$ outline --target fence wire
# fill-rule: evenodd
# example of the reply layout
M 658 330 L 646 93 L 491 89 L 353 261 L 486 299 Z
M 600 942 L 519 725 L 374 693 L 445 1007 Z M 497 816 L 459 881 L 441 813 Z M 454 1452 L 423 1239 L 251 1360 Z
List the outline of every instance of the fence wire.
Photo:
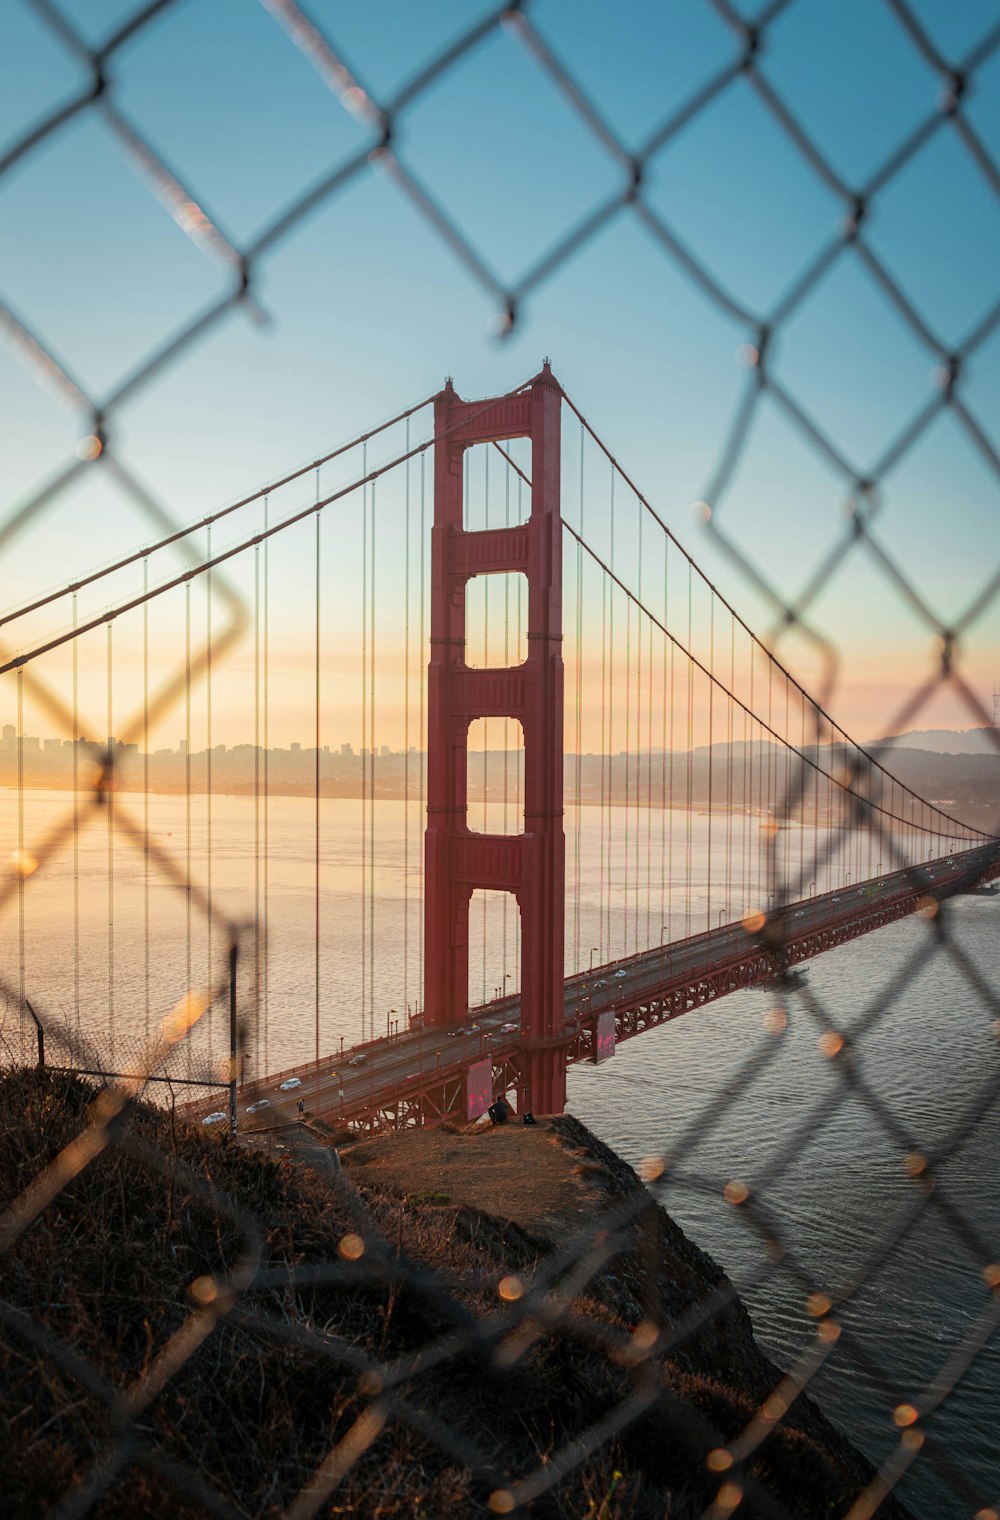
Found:
M 684 1307 L 668 1301 L 641 1244 L 649 1196 L 626 1188 L 556 1248 L 477 1287 L 454 1259 L 422 1264 L 400 1245 L 398 1212 L 336 1175 L 298 1182 L 285 1165 L 262 1161 L 257 1198 L 234 1203 L 244 1184 L 227 1148 L 133 1106 L 168 1049 L 183 1043 L 227 983 L 223 963 L 214 982 L 175 1011 L 155 1049 L 128 1052 L 133 1075 L 92 1098 L 65 1076 L 61 1125 L 26 1076 L 4 1124 L 12 1136 L 22 1114 L 47 1125 L 47 1154 L 12 1153 L 0 1226 L 9 1375 L 30 1403 L 15 1438 L 42 1441 L 31 1406 L 44 1407 L 72 1455 L 46 1473 L 41 1501 L 58 1516 L 152 1512 L 214 1515 L 391 1513 L 387 1495 L 405 1474 L 380 1454 L 392 1432 L 403 1461 L 426 1476 L 424 1513 L 652 1514 L 627 1472 L 630 1432 L 673 1451 L 671 1515 L 901 1514 L 893 1492 L 915 1464 L 931 1467 L 957 1513 L 992 1520 L 1000 1513 L 1000 1473 L 984 1488 L 935 1432 L 934 1415 L 965 1385 L 1000 1319 L 1000 1241 L 996 1219 L 982 1217 L 949 1179 L 948 1164 L 997 1112 L 1000 1070 L 995 1061 L 975 1094 L 949 1099 L 947 1133 L 935 1143 L 898 1118 L 865 1058 L 866 1044 L 891 1012 L 905 1007 L 916 974 L 937 954 L 1000 1029 L 999 994 L 955 937 L 947 904 L 927 903 L 929 934 L 878 998 L 846 1014 L 804 987 L 779 989 L 765 1039 L 664 1155 L 649 1159 L 646 1186 L 659 1197 L 680 1183 L 724 1198 L 764 1243 L 762 1278 L 781 1273 L 795 1282 L 817 1326 L 813 1344 L 735 1421 L 697 1414 L 678 1397 L 676 1372 L 691 1341 L 732 1324 L 733 1291 L 725 1280 Z M 767 73 L 770 34 L 797 0 L 774 0 L 749 17 L 728 0 L 711 0 L 732 34 L 732 56 L 636 145 L 624 142 L 566 63 L 527 0 L 487 12 L 385 101 L 375 97 L 336 43 L 336 18 L 315 18 L 293 0 L 261 0 L 276 26 L 368 135 L 243 244 L 173 169 L 121 102 L 130 46 L 181 0 L 153 0 L 127 14 L 97 48 L 54 0 L 29 0 L 55 42 L 88 77 L 76 94 L 25 128 L 0 159 L 0 178 L 31 175 L 36 154 L 75 123 L 95 118 L 114 134 L 136 174 L 205 258 L 223 270 L 227 288 L 132 363 L 105 394 L 91 391 L 0 294 L 0 328 L 12 353 L 79 421 L 77 452 L 3 519 L 0 546 L 7 549 L 91 470 L 112 478 L 133 507 L 136 534 L 182 535 L 184 527 L 118 452 L 117 413 L 210 333 L 235 319 L 266 320 L 260 278 L 268 257 L 316 210 L 377 169 L 385 173 L 495 307 L 497 334 L 509 334 L 564 264 L 618 219 L 635 218 L 691 284 L 744 330 L 745 387 L 703 491 L 706 528 L 742 577 L 773 606 L 775 644 L 795 630 L 825 657 L 824 706 L 834 691 L 838 652 L 809 619 L 823 587 L 850 555 L 865 555 L 887 588 L 940 642 L 937 672 L 904 700 L 885 730 L 906 728 L 941 688 L 950 689 L 976 724 L 993 722 L 963 673 L 961 640 L 998 602 L 1000 558 L 993 554 L 959 616 L 944 627 L 933 612 L 931 589 L 916 583 L 879 529 L 884 482 L 947 411 L 994 483 L 1000 485 L 998 446 L 967 392 L 967 368 L 1000 324 L 1000 291 L 956 345 L 944 340 L 867 235 L 872 209 L 936 136 L 953 133 L 992 196 L 1000 199 L 1000 165 L 967 110 L 1000 50 L 1000 17 L 963 58 L 945 58 L 910 0 L 885 0 L 910 48 L 940 77 L 941 99 L 863 182 L 845 179 Z M 618 174 L 617 189 L 546 249 L 533 248 L 514 283 L 503 280 L 463 224 L 462 209 L 437 200 L 404 145 L 408 115 L 497 32 L 531 57 L 538 91 L 554 92 Z M 767 310 L 757 310 L 718 279 L 647 193 L 649 171 L 703 114 L 747 82 L 812 175 L 843 204 L 843 225 Z M 936 391 L 882 446 L 872 467 L 861 469 L 783 378 L 776 357 L 783 329 L 837 264 L 856 259 L 935 367 Z M 166 1279 L 152 1271 L 137 1322 L 97 1348 L 32 1308 L 32 1241 L 43 1235 L 55 1253 L 84 1250 L 85 1212 L 113 1176 L 156 1214 L 164 1197 L 208 1224 L 221 1265 L 188 1281 L 189 1308 L 163 1312 Z M 767 1195 L 795 1163 L 802 1144 L 851 1101 L 898 1151 L 912 1186 L 907 1205 L 872 1223 L 868 1255 L 850 1282 L 831 1289 L 807 1262 Z M 851 507 L 838 542 L 798 593 L 779 583 L 774 561 L 754 562 L 726 528 L 726 498 L 765 397 L 843 482 Z M 961 1334 L 935 1348 L 936 1369 L 920 1387 L 906 1388 L 850 1325 L 850 1312 L 901 1246 L 934 1223 L 982 1285 L 982 1305 Z M 894 1444 L 876 1472 L 828 1490 L 825 1508 L 774 1491 L 777 1441 L 795 1422 L 796 1402 L 832 1358 L 852 1366 L 879 1389 Z M 790 1017 L 812 1026 L 833 1083 L 753 1181 L 702 1175 L 690 1158 L 781 1055 Z M 462 1420 L 454 1390 L 514 1373 L 506 1398 L 529 1397 L 555 1347 L 602 1368 L 577 1431 L 542 1435 L 527 1416 L 507 1446 Z M 258 1441 L 250 1409 L 233 1410 L 234 1372 L 251 1360 L 269 1377 L 286 1360 L 323 1405 L 322 1418 L 300 1397 L 287 1414 L 291 1434 L 270 1486 L 241 1489 L 239 1450 Z M 188 664 L 195 672 L 224 657 L 246 627 L 245 602 L 220 572 L 214 586 L 228 621 Z M 643 1311 L 630 1331 L 611 1320 L 599 1301 L 601 1273 L 631 1262 Z M 72 827 L 66 818 L 30 846 L 19 840 L 14 875 L 0 902 L 10 904 Z M 52 1031 L 49 1065 L 93 1069 L 100 1056 L 69 1029 Z M 30 699 L 67 729 L 71 714 L 28 663 L 17 677 Z M 115 753 L 99 756 L 89 807 L 95 821 L 113 800 Z M 364 1308 L 402 1295 L 406 1323 L 374 1332 Z M 148 705 L 154 718 L 179 704 L 183 678 L 178 670 Z M 172 1276 L 181 1282 L 186 1251 L 174 1221 L 157 1244 L 173 1252 Z M 307 1209 L 311 1239 L 274 1227 L 291 1204 Z M 160 865 L 180 894 L 193 891 L 182 862 L 161 849 Z M 122 1238 L 102 1247 L 130 1249 L 126 1212 L 117 1213 Z M 142 732 L 139 714 L 118 724 L 124 739 Z M 167 1406 L 178 1428 L 169 1430 L 156 1413 Z M 242 927 L 221 926 L 234 944 Z

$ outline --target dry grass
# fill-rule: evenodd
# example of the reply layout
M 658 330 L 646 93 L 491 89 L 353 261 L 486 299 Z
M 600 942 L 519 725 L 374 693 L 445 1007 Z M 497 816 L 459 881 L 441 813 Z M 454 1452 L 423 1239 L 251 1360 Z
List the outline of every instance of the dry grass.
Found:
M 527 1230 L 547 1235 L 563 1228 L 580 1227 L 594 1207 L 594 1192 L 587 1184 L 584 1168 L 567 1166 L 566 1151 L 557 1134 L 544 1122 L 530 1127 L 509 1123 L 493 1128 L 471 1127 L 462 1133 L 434 1128 L 369 1139 L 342 1152 L 345 1168 L 355 1184 L 384 1187 L 409 1198 L 431 1190 L 447 1196 L 454 1205 L 474 1208 L 512 1221 Z
M 629 1397 L 635 1376 L 614 1351 L 628 1345 L 636 1299 L 661 1272 L 681 1302 L 707 1287 L 700 1252 L 650 1262 L 649 1249 L 676 1251 L 671 1225 L 656 1211 L 558 1326 L 543 1327 L 505 1371 L 491 1354 L 499 1336 L 477 1342 L 473 1332 L 501 1309 L 500 1279 L 542 1270 L 549 1247 L 541 1227 L 563 1232 L 596 1202 L 591 1190 L 635 1186 L 598 1154 L 599 1173 L 576 1174 L 578 1131 L 508 1131 L 475 1138 L 441 1134 L 361 1148 L 341 1182 L 287 1160 L 279 1162 L 140 1106 L 131 1111 L 116 1144 L 69 1183 L 1 1258 L 4 1334 L 0 1352 L 0 1439 L 4 1519 L 49 1514 L 69 1494 L 100 1519 L 280 1515 L 370 1402 L 358 1374 L 367 1366 L 410 1365 L 382 1430 L 313 1513 L 404 1520 L 453 1520 L 484 1513 L 488 1493 L 534 1468 Z M 736 1317 L 715 1366 L 710 1341 L 701 1354 L 650 1363 L 660 1392 L 644 1416 L 604 1443 L 586 1442 L 587 1455 L 530 1509 L 545 1520 L 685 1520 L 701 1513 L 718 1485 L 704 1467 L 705 1452 L 742 1428 L 771 1374 L 761 1358 L 737 1381 L 723 1373 L 746 1360 L 742 1323 Z M 804 1426 L 778 1430 L 754 1462 L 744 1516 L 820 1517 L 843 1512 L 864 1474 L 847 1446 Z M 79 1082 L 21 1071 L 0 1081 L 0 1207 L 6 1206 L 86 1124 L 93 1093 Z M 261 1278 L 240 1294 L 231 1313 L 199 1322 L 190 1287 L 208 1274 L 224 1281 L 247 1244 L 244 1223 L 251 1214 L 258 1223 Z M 172 1340 L 200 1322 L 209 1332 L 154 1393 L 150 1380 Z M 339 1279 L 295 1285 L 291 1273 L 334 1263 Z M 356 1265 L 337 1254 L 346 1233 L 364 1236 L 365 1253 Z M 120 1464 L 89 1505 L 87 1486 L 110 1456 Z M 425 1363 L 425 1347 L 449 1340 L 452 1354 L 435 1368 Z M 453 1205 L 405 1203 L 403 1194 L 448 1193 Z M 123 1399 L 139 1397 L 138 1414 L 128 1423 Z

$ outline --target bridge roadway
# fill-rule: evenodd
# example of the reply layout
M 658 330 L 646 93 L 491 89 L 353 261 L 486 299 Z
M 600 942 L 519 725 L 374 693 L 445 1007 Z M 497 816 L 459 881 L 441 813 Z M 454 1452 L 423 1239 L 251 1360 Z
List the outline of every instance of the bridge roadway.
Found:
M 911 913 L 924 904 L 965 891 L 1000 874 L 1000 841 L 795 903 L 773 913 L 757 932 L 731 923 L 566 979 L 564 1043 L 568 1062 L 595 1058 L 597 1020 L 603 1013 L 614 1013 L 616 1044 L 730 992 L 771 982 L 780 971 Z M 341 1053 L 240 1084 L 238 1092 L 238 1126 L 241 1131 L 272 1129 L 297 1118 L 300 1098 L 307 1114 L 332 1123 L 385 1127 L 464 1116 L 465 1072 L 476 1062 L 490 1058 L 495 1092 L 515 1084 L 520 1043 L 518 995 L 510 995 L 472 1009 L 460 1031 L 420 1027 L 350 1047 Z M 224 1119 L 227 1100 L 221 1093 L 183 1106 L 188 1117 L 204 1121 L 211 1111 Z

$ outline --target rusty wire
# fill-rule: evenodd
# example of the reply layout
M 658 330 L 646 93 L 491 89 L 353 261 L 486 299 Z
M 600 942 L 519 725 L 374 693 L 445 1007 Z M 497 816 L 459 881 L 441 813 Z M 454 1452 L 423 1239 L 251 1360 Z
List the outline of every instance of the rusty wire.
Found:
M 91 393 L 0 293 L 0 331 L 13 354 L 79 419 L 79 450 L 0 524 L 0 547 L 7 546 L 89 470 L 109 471 L 136 509 L 137 530 L 183 539 L 185 529 L 116 454 L 116 412 L 209 333 L 238 314 L 265 321 L 257 284 L 267 257 L 315 210 L 376 168 L 384 171 L 495 307 L 498 334 L 509 333 L 562 265 L 618 218 L 634 217 L 703 296 L 743 330 L 747 382 L 702 492 L 708 530 L 740 574 L 774 608 L 773 641 L 796 629 L 824 654 L 824 704 L 835 682 L 836 650 L 808 619 L 822 586 L 850 554 L 863 553 L 941 644 L 938 671 L 908 697 L 886 727 L 905 728 L 942 685 L 953 690 L 975 724 L 992 720 L 961 672 L 961 639 L 1000 597 L 1000 565 L 994 557 L 960 615 L 945 627 L 878 531 L 882 485 L 947 410 L 998 485 L 1000 454 L 965 389 L 968 364 L 1000 326 L 1000 290 L 958 344 L 945 342 L 865 234 L 873 205 L 937 134 L 953 132 L 993 195 L 1000 198 L 1000 168 L 965 107 L 1000 44 L 1000 19 L 962 59 L 944 58 L 909 0 L 885 0 L 909 43 L 940 79 L 942 98 L 864 181 L 849 182 L 804 127 L 767 73 L 769 31 L 796 0 L 771 0 L 750 18 L 730 0 L 710 0 L 733 34 L 732 56 L 635 146 L 619 138 L 523 0 L 487 12 L 389 99 L 379 102 L 346 60 L 329 25 L 292 0 L 261 0 L 278 28 L 369 135 L 361 149 L 337 161 L 293 204 L 274 210 L 254 240 L 242 246 L 173 170 L 117 99 L 117 70 L 127 45 L 179 0 L 149 0 L 92 48 L 54 0 L 30 0 L 34 11 L 89 79 L 66 103 L 30 125 L 0 159 L 0 181 L 81 117 L 103 120 L 142 181 L 201 252 L 227 274 L 227 289 L 134 363 L 104 395 Z M 901 1431 L 897 1447 L 846 1513 L 846 1520 L 872 1515 L 915 1460 L 931 1463 L 964 1512 L 991 1520 L 1000 1512 L 1000 1477 L 991 1494 L 978 1493 L 924 1423 L 961 1384 L 1000 1320 L 1000 1248 L 995 1221 L 977 1219 L 950 1191 L 945 1165 L 998 1104 L 1000 1076 L 988 1074 L 933 1150 L 891 1114 L 863 1062 L 864 1044 L 927 958 L 920 949 L 896 979 L 892 997 L 839 1017 L 808 989 L 780 996 L 811 1024 L 837 1080 L 828 1097 L 752 1183 L 728 1178 L 725 1195 L 767 1247 L 763 1275 L 788 1272 L 797 1281 L 817 1321 L 816 1339 L 736 1438 L 724 1445 L 705 1423 L 698 1458 L 721 1476 L 718 1494 L 704 1514 L 720 1520 L 757 1493 L 745 1470 L 754 1453 L 836 1349 L 879 1385 Z M 433 1303 L 447 1329 L 417 1352 L 383 1361 L 290 1324 L 270 1321 L 265 1330 L 351 1369 L 365 1394 L 356 1420 L 283 1513 L 313 1515 L 388 1425 L 407 1422 L 457 1464 L 480 1475 L 494 1512 L 509 1513 L 541 1496 L 646 1411 L 661 1391 L 657 1362 L 728 1307 L 729 1289 L 706 1297 L 683 1319 L 642 1338 L 613 1333 L 580 1300 L 621 1246 L 643 1204 L 637 1197 L 609 1211 L 541 1264 L 525 1293 L 491 1318 L 469 1318 L 446 1278 L 406 1268 L 406 1281 Z M 405 149 L 406 116 L 461 62 L 500 31 L 536 65 L 538 89 L 556 92 L 620 177 L 616 189 L 546 249 L 528 249 L 520 276 L 505 282 L 463 227 L 461 209 L 438 202 Z M 741 83 L 748 83 L 813 175 L 843 204 L 842 226 L 768 309 L 756 310 L 720 281 L 645 193 L 649 170 L 694 121 Z M 935 368 L 936 389 L 865 468 L 849 457 L 781 377 L 781 330 L 837 264 L 858 259 Z M 512 1364 L 557 1327 L 600 1346 L 632 1373 L 629 1394 L 581 1437 L 549 1452 L 533 1471 L 506 1472 L 411 1397 L 423 1375 L 473 1351 Z M 224 1202 L 242 1245 L 228 1276 L 206 1291 L 139 1376 L 116 1383 L 12 1304 L 1 1309 L 7 1334 L 90 1388 L 111 1412 L 113 1435 L 100 1463 L 62 1498 L 58 1514 L 86 1514 L 135 1463 L 145 1464 L 208 1513 L 242 1514 L 204 1472 L 152 1448 L 140 1425 L 145 1409 L 225 1321 L 261 1329 L 260 1291 L 276 1278 L 262 1263 L 261 1222 Z M 904 1154 L 913 1189 L 909 1206 L 874 1231 L 869 1255 L 853 1281 L 833 1296 L 798 1259 L 765 1195 L 794 1160 L 805 1131 L 818 1127 L 849 1094 Z M 904 1238 L 921 1228 L 931 1212 L 942 1221 L 984 1278 L 983 1312 L 942 1358 L 937 1373 L 905 1403 L 874 1353 L 842 1326 L 841 1317 Z M 726 498 L 763 398 L 777 406 L 804 443 L 838 473 L 851 508 L 839 540 L 797 593 L 784 586 L 726 532 Z M 178 1160 L 128 1133 L 128 1108 L 167 1046 L 182 1042 L 207 1005 L 204 998 L 166 1028 L 156 1049 L 128 1052 L 133 1079 L 102 1095 L 81 1133 L 0 1215 L 0 1249 L 8 1249 L 69 1182 L 111 1146 L 122 1147 L 154 1175 L 180 1177 Z M 784 1022 L 776 1018 L 771 1035 L 648 1173 L 654 1193 L 676 1181 L 717 1194 L 721 1180 L 686 1169 L 686 1156 L 780 1055 Z M 363 1248 L 318 1270 L 329 1283 L 385 1283 L 401 1264 L 376 1222 L 342 1184 L 338 1194 Z M 1000 999 L 950 934 L 947 912 L 933 912 L 932 937 L 991 1020 L 1000 1016 Z M 246 607 L 221 575 L 214 581 L 229 622 L 194 658 L 195 671 L 230 648 L 245 627 Z M 27 666 L 23 676 L 33 698 L 64 726 L 69 717 L 59 697 Z M 69 1029 L 59 1037 L 66 1064 L 85 1069 L 100 1058 Z M 113 787 L 114 754 L 108 753 L 91 792 L 95 818 Z M 180 700 L 179 677 L 172 676 L 149 707 L 158 714 Z M 184 1187 L 215 1208 L 220 1197 L 200 1176 L 184 1173 Z M 180 864 L 163 851 L 160 864 L 178 891 L 191 890 Z M 287 1288 L 297 1281 L 290 1267 L 276 1274 Z M 64 822 L 38 852 L 65 837 Z

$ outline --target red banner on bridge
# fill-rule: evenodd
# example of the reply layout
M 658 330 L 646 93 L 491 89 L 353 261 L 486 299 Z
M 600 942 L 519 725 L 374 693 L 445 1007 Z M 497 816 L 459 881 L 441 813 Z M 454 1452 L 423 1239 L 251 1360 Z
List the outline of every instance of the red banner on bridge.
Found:
M 466 1118 L 471 1121 L 481 1116 L 493 1101 L 492 1082 L 492 1063 L 488 1058 L 475 1063 L 466 1070 Z
M 599 1015 L 596 1024 L 594 1046 L 593 1063 L 598 1064 L 614 1056 L 616 1047 L 615 1024 L 615 1015 L 612 1009 Z

